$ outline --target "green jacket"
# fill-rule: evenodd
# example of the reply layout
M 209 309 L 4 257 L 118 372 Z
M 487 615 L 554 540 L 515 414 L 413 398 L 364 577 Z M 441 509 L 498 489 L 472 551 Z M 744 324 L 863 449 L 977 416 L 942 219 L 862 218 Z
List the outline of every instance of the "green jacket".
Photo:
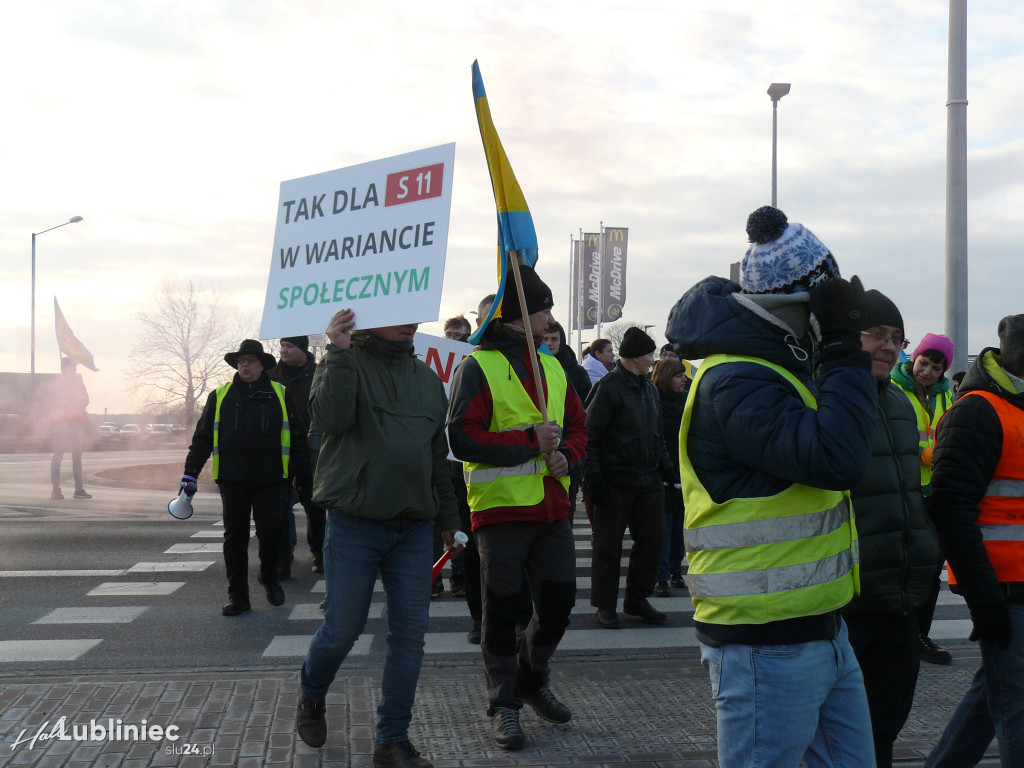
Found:
M 412 350 L 396 352 L 370 331 L 354 331 L 350 350 L 329 345 L 317 367 L 310 393 L 309 409 L 311 420 L 324 431 L 314 482 L 313 501 L 326 509 L 372 520 L 386 521 L 404 517 L 419 520 L 437 520 L 443 530 L 459 528 L 460 519 L 450 477 L 445 429 L 447 402 L 441 380 L 427 365 L 413 357 Z

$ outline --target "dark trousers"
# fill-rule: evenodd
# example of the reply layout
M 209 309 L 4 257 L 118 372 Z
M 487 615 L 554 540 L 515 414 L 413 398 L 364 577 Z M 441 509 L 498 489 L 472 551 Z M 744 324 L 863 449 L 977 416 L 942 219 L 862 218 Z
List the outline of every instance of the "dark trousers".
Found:
M 492 715 L 495 707 L 522 708 L 521 690 L 534 691 L 548 684 L 550 673 L 550 661 L 568 625 L 575 600 L 575 549 L 572 528 L 567 519 L 551 522 L 507 522 L 484 526 L 475 531 L 480 555 L 483 586 L 482 649 L 489 705 L 488 714 Z M 521 599 L 524 573 L 529 582 L 534 609 L 518 652 L 516 639 L 517 607 Z
M 607 498 L 593 503 L 592 537 L 593 555 L 592 563 L 591 604 L 597 608 L 615 610 L 617 605 L 624 533 L 628 526 L 633 541 L 627 573 L 625 599 L 629 602 L 644 599 L 653 593 L 665 536 L 664 503 L 664 486 L 660 482 L 645 487 L 607 486 Z
M 471 512 L 468 502 L 466 486 L 463 475 L 462 462 L 450 462 L 451 478 L 453 487 L 460 513 L 460 529 L 467 534 L 469 541 L 457 559 L 461 565 L 465 588 L 467 606 L 475 623 L 482 620 L 482 601 L 480 557 L 475 536 L 472 531 Z M 453 557 L 453 575 L 455 573 Z
M 870 714 L 877 768 L 891 768 L 893 744 L 908 718 L 913 702 L 920 664 L 918 636 L 918 617 L 915 613 L 907 616 L 887 614 L 844 615 L 850 641 L 862 670 Z
M 290 568 L 294 558 L 293 550 L 297 543 L 296 523 L 293 509 L 296 499 L 303 506 L 307 519 L 307 541 L 311 554 L 322 556 L 323 552 L 326 528 L 326 511 L 314 502 L 308 492 L 290 492 L 285 502 L 283 520 L 284 532 L 279 562 L 279 567 L 286 570 Z M 316 468 L 319 451 L 309 450 L 311 467 Z
M 70 451 L 72 458 L 72 467 L 75 490 L 80 490 L 84 489 L 82 467 L 82 428 L 78 418 L 53 422 L 53 453 L 51 461 L 51 484 L 54 491 L 61 490 L 60 471 L 64 454 Z
M 281 483 L 257 487 L 251 487 L 225 482 L 218 482 L 223 508 L 224 536 L 223 550 L 228 582 L 228 598 L 234 601 L 248 601 L 248 551 L 250 515 L 255 523 L 256 533 L 259 543 L 260 576 L 265 583 L 269 584 L 278 582 L 277 570 L 278 560 L 283 545 L 283 510 L 291 487 Z
M 918 616 L 919 621 L 918 626 L 920 636 L 925 637 L 929 636 L 935 610 L 941 586 L 941 575 L 945 562 L 944 554 L 940 553 L 938 563 L 934 573 L 930 592 L 928 598 L 923 606 L 919 609 Z

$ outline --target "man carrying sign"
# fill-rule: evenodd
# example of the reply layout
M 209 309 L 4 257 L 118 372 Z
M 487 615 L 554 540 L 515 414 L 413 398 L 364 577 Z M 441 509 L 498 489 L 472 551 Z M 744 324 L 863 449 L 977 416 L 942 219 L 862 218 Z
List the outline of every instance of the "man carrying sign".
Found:
M 318 365 L 311 388 L 309 409 L 312 420 L 324 433 L 314 484 L 313 501 L 329 511 L 324 557 L 326 592 L 324 620 L 311 643 L 301 674 L 301 696 L 297 710 L 297 734 L 308 746 L 321 747 L 327 739 L 325 698 L 338 670 L 365 626 L 378 572 L 385 590 L 388 616 L 387 650 L 375 736 L 374 765 L 430 768 L 409 741 L 408 730 L 423 654 L 430 599 L 434 518 L 440 519 L 444 541 L 450 549 L 460 521 L 447 463 L 448 446 L 444 431 L 446 401 L 442 382 L 426 364 L 412 356 L 417 323 L 355 331 L 355 314 L 348 308 L 334 315 L 325 331 L 330 343 Z
M 448 427 L 453 453 L 463 460 L 473 529 L 481 559 L 483 595 L 482 646 L 493 738 L 502 749 L 521 749 L 526 741 L 518 716 L 524 701 L 548 722 L 567 723 L 573 715 L 549 690 L 549 662 L 568 624 L 575 597 L 575 554 L 568 493 L 569 465 L 584 457 L 586 441 L 586 415 L 576 394 L 567 384 L 561 365 L 551 355 L 539 355 L 539 362 L 530 363 L 528 344 L 538 346 L 553 322 L 551 290 L 529 266 L 518 267 L 528 316 L 523 318 L 514 287 L 514 269 L 507 274 L 508 300 L 502 302 L 500 319 L 492 320 L 482 335 L 481 346 L 456 369 L 450 393 Z M 516 651 L 516 616 L 524 567 L 534 601 L 534 612 L 520 650 Z M 538 394 L 534 365 L 539 367 L 548 409 L 545 418 L 537 406 Z

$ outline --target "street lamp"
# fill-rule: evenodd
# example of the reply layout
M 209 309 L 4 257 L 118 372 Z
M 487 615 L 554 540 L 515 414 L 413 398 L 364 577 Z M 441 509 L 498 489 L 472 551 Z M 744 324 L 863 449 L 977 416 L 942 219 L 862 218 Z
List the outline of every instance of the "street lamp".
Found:
M 37 233 L 32 233 L 31 288 L 32 286 L 31 311 L 31 366 L 30 371 L 32 375 L 32 380 L 34 383 L 35 363 L 35 319 L 36 315 L 35 306 L 35 293 L 36 237 L 42 234 L 67 225 L 68 224 L 77 223 L 83 220 L 83 216 L 73 216 L 68 221 Z
M 772 207 L 777 207 L 777 107 L 779 100 L 790 92 L 791 85 L 788 83 L 772 83 L 767 92 L 772 100 L 773 108 L 772 133 L 772 182 L 771 203 Z

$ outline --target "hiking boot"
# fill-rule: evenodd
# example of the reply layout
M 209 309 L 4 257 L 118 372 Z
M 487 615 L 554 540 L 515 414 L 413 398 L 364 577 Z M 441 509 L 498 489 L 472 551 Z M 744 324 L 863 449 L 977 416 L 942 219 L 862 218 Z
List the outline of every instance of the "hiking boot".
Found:
M 467 641 L 472 644 L 481 644 L 481 620 L 474 620 L 472 629 L 467 634 Z
M 608 629 L 621 629 L 621 624 L 617 612 L 613 609 L 603 609 L 599 608 L 597 611 L 597 622 L 600 627 Z
M 251 610 L 251 606 L 248 600 L 231 600 L 222 607 L 222 616 L 236 616 Z
M 54 489 L 51 494 L 50 499 L 55 500 L 62 500 L 65 498 L 62 493 L 61 489 Z
M 278 581 L 266 582 L 262 576 L 258 576 L 258 582 L 264 586 L 267 599 L 270 604 L 275 607 L 283 605 L 285 601 L 285 595 L 283 589 Z
M 76 499 L 87 499 L 92 498 L 92 495 L 88 493 L 83 489 L 77 489 L 72 496 Z
M 551 691 L 550 686 L 546 685 L 537 690 L 530 692 L 520 691 L 520 695 L 524 702 L 530 705 L 541 718 L 553 723 L 562 724 L 569 722 L 572 718 L 572 714 L 568 707 L 559 701 Z
M 296 729 L 299 737 L 307 745 L 314 748 L 322 747 L 326 740 L 327 730 L 325 700 L 314 701 L 308 700 L 301 695 L 297 706 L 296 717 Z
M 520 723 L 520 715 L 519 710 L 502 707 L 495 707 L 492 721 L 492 735 L 496 744 L 504 750 L 521 750 L 525 744 L 525 735 Z
M 463 582 L 452 578 L 449 583 L 449 588 L 450 592 L 453 597 L 466 597 L 466 592 L 465 587 Z
M 920 655 L 921 659 L 935 665 L 947 665 L 951 663 L 952 657 L 950 653 L 942 649 L 928 637 L 923 635 L 919 637 Z
M 642 599 L 631 601 L 624 601 L 623 610 L 626 614 L 638 617 L 646 623 L 654 625 L 664 625 L 667 621 L 667 615 L 655 609 L 649 602 L 646 597 Z
M 373 755 L 373 767 L 378 768 L 433 768 L 433 764 L 421 756 L 408 739 L 397 743 L 375 745 Z
M 671 592 L 669 588 L 669 584 L 666 582 L 657 582 L 653 593 L 655 597 L 671 597 Z
M 671 574 L 669 582 L 670 587 L 680 589 L 686 588 L 685 582 L 681 574 Z
M 324 573 L 324 569 L 323 558 L 322 554 L 313 554 L 313 560 L 311 570 L 312 574 L 320 574 Z

